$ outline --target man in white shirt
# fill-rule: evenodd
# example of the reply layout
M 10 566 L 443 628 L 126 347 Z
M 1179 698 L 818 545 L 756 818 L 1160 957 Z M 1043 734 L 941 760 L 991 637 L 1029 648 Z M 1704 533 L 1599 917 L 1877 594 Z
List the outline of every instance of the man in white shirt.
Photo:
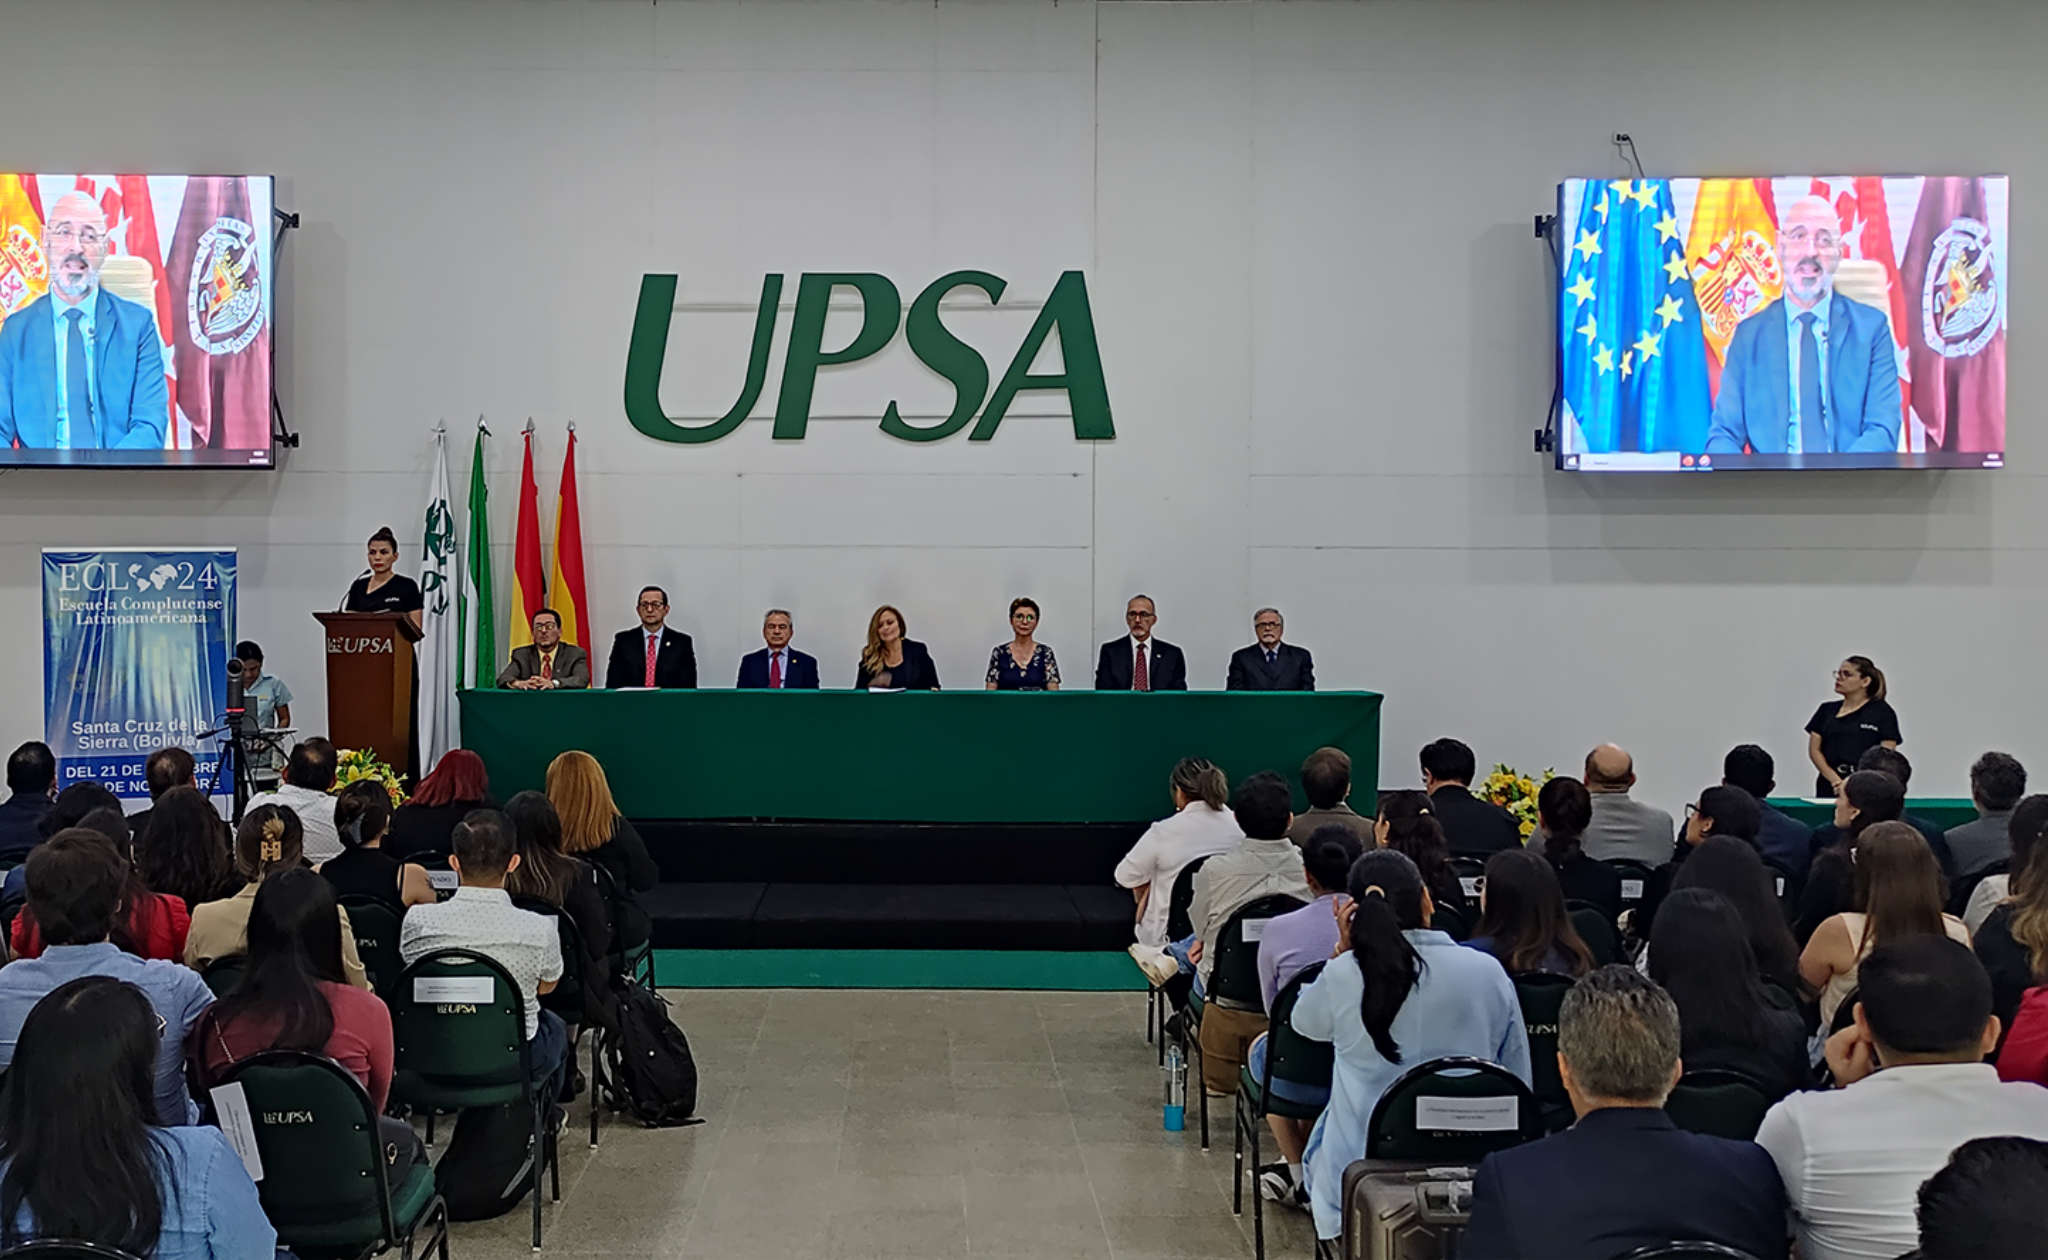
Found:
M 1970 949 L 1943 936 L 1916 935 L 1880 944 L 1860 963 L 1855 1023 L 1827 1043 L 1827 1057 L 1840 1089 L 1792 1094 L 1770 1109 L 1755 1139 L 1776 1162 L 1794 1216 L 1801 1260 L 1892 1260 L 1918 1244 L 1914 1208 L 1917 1188 L 1945 1164 L 1956 1147 L 1974 1138 L 2000 1135 L 2048 1140 L 2048 1091 L 2033 1083 L 2003 1082 L 1983 1059 L 1998 1044 L 2000 1023 L 1991 1013 L 1992 985 Z
M 251 797 L 248 808 L 269 804 L 289 807 L 296 813 L 303 827 L 305 859 L 317 864 L 339 855 L 343 849 L 334 820 L 335 798 L 330 794 L 336 778 L 338 760 L 336 747 L 324 737 L 313 737 L 293 746 L 282 783 L 276 790 Z
M 564 973 L 558 928 L 548 917 L 514 907 L 504 886 L 506 877 L 520 865 L 511 825 L 499 810 L 472 810 L 452 831 L 450 865 L 460 876 L 460 885 L 448 902 L 417 905 L 408 910 L 401 927 L 400 952 L 407 966 L 435 950 L 458 949 L 482 954 L 503 966 L 521 992 L 535 1082 L 553 1081 L 550 1101 L 558 1096 L 568 1047 L 566 1026 L 557 1014 L 539 1009 L 538 998 L 554 989 Z

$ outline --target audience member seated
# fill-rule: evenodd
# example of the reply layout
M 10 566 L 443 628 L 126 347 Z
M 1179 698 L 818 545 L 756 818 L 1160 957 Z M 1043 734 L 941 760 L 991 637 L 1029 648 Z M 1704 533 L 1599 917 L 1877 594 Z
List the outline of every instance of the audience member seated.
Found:
M 1628 966 L 1607 966 L 1581 979 L 1563 998 L 1558 1027 L 1558 1067 L 1578 1120 L 1570 1129 L 1540 1141 L 1488 1155 L 1473 1180 L 1472 1219 L 1457 1252 L 1461 1260 L 1518 1260 L 1535 1257 L 1611 1257 L 1674 1240 L 1713 1242 L 1757 1258 L 1786 1256 L 1785 1193 L 1770 1159 L 1756 1144 L 1681 1131 L 1662 1109 L 1681 1072 L 1681 1013 L 1672 998 Z
M 1233 814 L 1244 837 L 1235 848 L 1210 858 L 1194 875 L 1190 919 L 1194 935 L 1185 955 L 1196 971 L 1195 988 L 1205 993 L 1214 958 L 1210 950 L 1227 922 L 1248 904 L 1264 898 L 1283 894 L 1307 903 L 1313 895 L 1304 875 L 1301 850 L 1287 837 L 1291 820 L 1291 790 L 1285 779 L 1274 771 L 1261 771 L 1239 782 L 1233 798 Z M 1212 1095 L 1234 1094 L 1250 1040 L 1264 1030 L 1263 1012 L 1232 1009 L 1211 1002 L 1203 1013 L 1200 1031 L 1204 1084 Z
M 1996 1067 L 2002 1080 L 2028 1082 L 2048 1087 L 2048 987 L 2036 986 L 2025 990 L 2012 1024 L 2002 1030 L 2003 1040 L 1996 1057 Z
M 1354 829 L 1344 822 L 1325 823 L 1302 842 L 1304 872 L 1314 900 L 1307 906 L 1268 920 L 1257 950 L 1263 1007 L 1270 1014 L 1277 994 L 1310 966 L 1331 959 L 1338 942 L 1336 909 L 1348 883 L 1349 869 L 1365 849 Z M 1275 1114 L 1266 1117 L 1282 1158 L 1259 1171 L 1259 1191 L 1267 1200 L 1307 1207 L 1303 1185 L 1302 1158 L 1311 1123 Z M 1273 1093 L 1289 1101 L 1319 1106 L 1328 1103 L 1329 1090 L 1276 1079 Z M 1247 1051 L 1247 1066 L 1255 1078 L 1263 1080 L 1266 1063 L 1267 1034 L 1260 1033 Z
M 39 824 L 51 810 L 56 792 L 57 769 L 54 756 L 48 745 L 40 741 L 29 741 L 16 748 L 8 758 L 6 773 L 10 797 L 0 807 L 0 863 L 17 864 L 46 836 Z
M 499 809 L 499 801 L 490 794 L 486 764 L 474 751 L 454 748 L 443 755 L 432 771 L 422 778 L 408 801 L 395 810 L 384 847 L 392 856 L 404 862 L 422 854 L 447 854 L 450 850 L 453 830 L 467 814 L 478 809 Z
M 134 827 L 136 867 L 145 885 L 156 892 L 176 897 L 189 907 L 229 895 L 240 885 L 233 872 L 230 852 L 231 832 L 212 803 L 195 787 L 173 787 L 160 796 L 151 811 L 147 829 Z
M 155 1061 L 154 1112 L 163 1125 L 191 1125 L 199 1115 L 186 1090 L 182 1050 L 188 1033 L 214 997 L 195 972 L 170 961 L 142 959 L 119 949 L 109 940 L 130 872 L 104 834 L 75 828 L 60 831 L 33 851 L 27 864 L 27 896 L 48 945 L 40 957 L 16 961 L 0 969 L 0 1070 L 12 1062 L 29 1012 L 52 991 L 84 976 L 102 976 L 135 984 L 155 1010 L 150 1031 L 163 1030 Z M 46 1094 L 44 1100 L 66 1099 L 66 1123 L 80 1123 L 82 1114 L 71 1109 L 68 1094 Z M 23 1097 L 25 1076 L 16 1074 L 5 1092 L 15 1099 Z M 71 1048 L 82 1053 L 88 1048 L 81 1043 Z
M 1852 907 L 1854 875 L 1852 852 L 1861 832 L 1878 823 L 1901 820 L 1905 796 L 1904 787 L 1887 772 L 1860 770 L 1848 775 L 1835 802 L 1833 828 L 1825 836 L 1817 830 L 1815 842 L 1826 846 L 1816 851 L 1800 901 L 1794 932 L 1803 947 L 1823 921 Z
M 1228 807 L 1229 787 L 1223 771 L 1205 759 L 1189 757 L 1178 761 L 1169 777 L 1169 794 L 1175 813 L 1152 824 L 1114 870 L 1116 884 L 1132 891 L 1136 904 L 1132 956 L 1154 984 L 1165 984 L 1177 971 L 1177 965 L 1164 953 L 1172 892 L 1183 868 L 1191 861 L 1234 849 L 1244 837 Z
M 2037 794 L 2023 799 L 2008 819 L 2008 835 L 2011 848 L 2008 870 L 1983 875 L 1968 896 L 1962 918 L 1973 934 L 1977 933 L 1996 908 L 2010 897 L 2014 876 L 2030 862 L 2032 853 L 2044 832 L 2048 832 L 2048 794 Z
M 406 913 L 401 932 L 400 954 L 408 966 L 437 950 L 466 950 L 488 957 L 503 967 L 521 992 L 534 1081 L 549 1100 L 560 1096 L 568 1044 L 566 1025 L 557 1015 L 539 1008 L 538 997 L 554 989 L 564 973 L 557 928 L 549 918 L 514 907 L 505 888 L 506 877 L 520 865 L 512 829 L 502 812 L 477 809 L 456 826 L 450 863 L 462 882 L 449 902 L 415 906 Z
M 652 923 L 633 895 L 654 889 L 661 877 L 638 832 L 617 808 L 601 765 L 587 753 L 573 750 L 559 754 L 549 766 L 545 779 L 546 794 L 560 816 L 564 852 L 605 870 L 618 903 L 614 915 L 617 950 L 636 951 L 650 939 Z
M 39 840 L 52 836 L 59 831 L 80 826 L 88 815 L 103 810 L 123 816 L 123 827 L 125 832 L 125 817 L 120 799 L 104 785 L 96 781 L 87 780 L 71 784 L 58 793 L 38 824 Z M 25 869 L 17 864 L 0 883 L 0 897 L 17 903 L 23 894 Z M 115 837 L 117 846 L 126 846 L 127 836 Z
M 151 892 L 134 867 L 127 821 L 117 809 L 102 807 L 93 810 L 77 823 L 79 828 L 101 834 L 113 845 L 127 872 L 121 899 L 123 910 L 118 914 L 110 936 L 114 946 L 139 957 L 175 961 L 181 957 L 189 927 L 189 917 L 185 903 L 177 897 Z M 40 957 L 45 946 L 31 907 L 24 907 L 13 921 L 9 945 L 17 959 Z
M 1857 759 L 1856 770 L 1872 770 L 1891 775 L 1898 783 L 1902 791 L 1909 794 L 1912 771 L 1911 761 L 1899 750 L 1879 745 L 1868 750 Z M 1927 840 L 1946 876 L 1954 876 L 1954 864 L 1944 829 L 1930 820 L 1903 811 L 1898 818 L 1917 830 Z M 1815 828 L 1810 845 L 1811 854 L 1817 855 L 1840 840 L 1840 829 L 1834 821 L 1828 821 Z
M 2010 896 L 1993 910 L 1973 937 L 1973 946 L 1992 983 L 1994 1013 L 2005 1023 L 2016 1021 L 2023 997 L 2031 987 L 2048 982 L 2048 844 L 2030 844 L 2027 863 L 2014 872 Z
M 1401 853 L 1417 865 L 1439 915 L 1449 911 L 1460 917 L 1460 936 L 1469 935 L 1473 908 L 1456 871 L 1451 867 L 1448 843 L 1432 809 L 1430 795 L 1416 790 L 1398 790 L 1381 793 L 1372 835 L 1375 846 Z
M 1671 860 L 1674 854 L 1675 823 L 1670 813 L 1634 799 L 1629 793 L 1637 781 L 1630 753 L 1610 742 L 1591 750 L 1584 761 L 1584 785 L 1591 797 L 1591 818 L 1584 831 L 1583 846 L 1587 854 L 1598 861 L 1633 860 L 1654 867 Z
M 1813 829 L 1770 804 L 1767 798 L 1776 790 L 1774 760 L 1769 752 L 1754 744 L 1743 744 L 1731 750 L 1724 759 L 1723 785 L 1744 790 L 1759 803 L 1760 815 L 1756 844 L 1765 862 L 1788 880 L 1789 891 L 1795 898 L 1803 887 L 1811 860 Z
M 1653 929 L 1655 913 L 1695 851 L 1712 836 L 1732 837 L 1755 850 L 1762 815 L 1760 802 L 1746 791 L 1723 784 L 1703 789 L 1696 803 L 1688 808 L 1682 839 L 1672 862 L 1656 868 L 1646 882 L 1642 899 L 1633 913 L 1633 931 L 1645 940 Z
M 335 797 L 330 794 L 336 780 L 339 753 L 329 740 L 315 736 L 293 746 L 282 781 L 275 791 L 250 797 L 248 810 L 267 805 L 289 807 L 298 817 L 303 833 L 306 858 L 317 865 L 341 853 L 342 845 L 334 824 Z
M 1342 749 L 1324 746 L 1309 755 L 1300 768 L 1300 780 L 1310 808 L 1296 816 L 1289 832 L 1290 838 L 1299 846 L 1319 827 L 1334 822 L 1349 826 L 1360 838 L 1362 846 L 1372 843 L 1373 820 L 1355 812 L 1348 803 L 1352 782 L 1352 761 Z
M 173 745 L 157 748 L 144 762 L 144 778 L 151 801 L 150 807 L 128 815 L 128 821 L 133 835 L 139 839 L 149 826 L 155 807 L 170 790 L 181 787 L 197 789 L 196 764 L 192 754 L 184 748 Z
M 334 819 L 344 850 L 315 868 L 332 884 L 336 897 L 362 896 L 381 900 L 397 910 L 437 900 L 426 869 L 416 863 L 402 862 L 384 850 L 393 814 L 389 793 L 380 783 L 359 780 L 337 794 Z
M 1290 1021 L 1297 1033 L 1335 1045 L 1332 1100 L 1314 1126 L 1304 1156 L 1304 1171 L 1318 1239 L 1335 1239 L 1341 1234 L 1343 1170 L 1364 1156 L 1368 1121 L 1382 1093 L 1408 1069 L 1443 1056 L 1472 1056 L 1499 1063 L 1527 1083 L 1531 1075 L 1530 1054 L 1519 1001 L 1505 970 L 1488 954 L 1461 946 L 1428 926 L 1433 906 L 1413 861 L 1385 849 L 1366 853 L 1352 866 L 1348 889 L 1351 899 L 1339 917 L 1338 953 L 1300 997 Z
M 1716 1069 L 1738 1071 L 1757 1080 L 1776 1098 L 1812 1084 L 1807 1021 L 1798 1010 L 1775 1006 L 1765 989 L 1740 911 L 1724 897 L 1708 888 L 1675 889 L 1660 912 L 1651 942 L 1649 976 L 1669 993 L 1677 1006 L 1682 1033 L 1682 1054 L 1687 1070 Z
M 1766 867 L 1751 843 L 1732 836 L 1714 836 L 1697 845 L 1672 882 L 1671 893 L 1691 889 L 1716 892 L 1734 908 L 1763 982 L 1776 987 L 1788 998 L 1799 998 L 1803 992 L 1799 974 L 1799 948 L 1786 923 L 1783 908 L 1773 889 L 1774 873 Z M 1638 958 L 1640 968 L 1653 975 L 1648 960 L 1655 948 L 1650 944 Z
M 1946 1165 L 1920 1186 L 1917 1198 L 1919 1245 L 1915 1260 L 2036 1260 L 2042 1253 L 2044 1223 L 2043 1204 L 2048 1202 L 2048 1142 L 2016 1137 L 1976 1138 L 1958 1147 Z
M 1984 872 L 2011 857 L 2008 825 L 2012 813 L 2025 794 L 2027 775 L 2021 763 L 2009 754 L 1993 751 L 1982 754 L 1970 768 L 1971 797 L 1980 817 L 1974 821 L 1949 829 L 1945 836 L 1951 855 L 1953 876 L 1961 880 Z
M 379 1114 L 384 1111 L 393 1072 L 394 1044 L 390 1013 L 379 997 L 347 985 L 339 947 L 339 914 L 334 887 L 312 870 L 286 869 L 263 881 L 253 900 L 248 926 L 248 967 L 236 986 L 201 1017 L 188 1047 L 199 1089 L 210 1090 L 235 1064 L 258 1053 L 275 1050 L 305 1051 L 331 1058 L 360 1080 Z M 425 1154 L 408 1122 L 383 1116 L 379 1123 L 381 1143 L 387 1151 L 387 1175 L 394 1188 Z
M 1859 834 L 1852 858 L 1854 877 L 1852 904 L 1858 908 L 1832 916 L 1818 927 L 1800 956 L 1800 974 L 1805 983 L 1819 993 L 1820 1029 L 1826 1033 L 1842 1000 L 1857 989 L 1859 963 L 1876 945 L 1915 934 L 1946 935 L 1968 948 L 1971 938 L 1961 921 L 1942 912 L 1943 888 L 1939 867 L 1922 837 L 1903 822 L 1876 823 Z
M 1987 977 L 1969 949 L 1942 936 L 1923 933 L 1885 941 L 1863 959 L 1853 1025 L 1828 1039 L 1825 1056 L 1839 1088 L 1790 1094 L 1768 1112 L 1755 1141 L 1771 1154 L 1785 1187 L 1797 1230 L 1800 1260 L 1898 1256 L 1915 1246 L 1914 1194 L 1964 1141 L 1989 1136 L 2048 1138 L 2048 1091 L 2031 1084 L 2002 1082 L 1984 1057 L 1999 1039 Z
M 184 955 L 185 965 L 201 972 L 217 960 L 245 954 L 248 921 L 260 883 L 272 874 L 304 866 L 303 829 L 293 809 L 273 804 L 248 809 L 236 833 L 236 869 L 245 885 L 232 896 L 194 907 Z M 371 986 L 357 951 L 354 932 L 345 909 L 338 911 L 340 944 L 346 981 L 356 988 L 367 989 Z
M 1473 935 L 1463 944 L 1495 957 L 1510 976 L 1543 971 L 1573 977 L 1584 975 L 1593 965 L 1592 953 L 1572 925 L 1556 871 L 1546 859 L 1526 850 L 1507 850 L 1488 859 L 1480 901 L 1480 918 Z
M 1572 778 L 1559 776 L 1543 784 L 1538 795 L 1539 825 L 1544 835 L 1543 854 L 1556 871 L 1567 902 L 1583 903 L 1597 908 L 1611 922 L 1618 920 L 1622 906 L 1620 872 L 1587 854 L 1582 847 L 1585 831 L 1592 818 L 1592 798 L 1585 785 Z
M 1453 856 L 1485 858 L 1500 850 L 1523 847 L 1520 825 L 1505 809 L 1472 795 L 1469 786 L 1478 772 L 1472 748 L 1455 739 L 1441 738 L 1423 747 L 1420 756 L 1422 775 L 1434 811 Z
M 277 1240 L 250 1176 L 219 1129 L 163 1120 L 151 1096 L 152 1061 L 161 1073 L 163 1050 L 177 1050 L 146 987 L 95 974 L 70 981 L 53 990 L 19 1025 L 4 1103 L 0 1101 L 0 1243 L 11 1245 L 36 1236 L 81 1241 L 159 1260 L 252 1260 L 274 1256 Z
M 584 1023 L 612 1025 L 608 957 L 611 946 L 611 925 L 593 867 L 564 853 L 559 815 L 543 793 L 529 790 L 515 794 L 506 805 L 505 815 L 513 830 L 517 862 L 508 871 L 504 886 L 511 897 L 535 897 L 561 910 L 577 927 L 583 948 Z M 577 1028 L 570 1027 L 570 1044 L 575 1044 Z

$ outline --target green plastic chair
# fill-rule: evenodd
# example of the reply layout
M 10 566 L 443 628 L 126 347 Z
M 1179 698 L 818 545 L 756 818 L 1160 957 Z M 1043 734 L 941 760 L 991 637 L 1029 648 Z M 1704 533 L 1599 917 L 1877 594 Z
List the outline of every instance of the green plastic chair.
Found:
M 1570 921 L 1592 954 L 1595 966 L 1609 965 L 1623 961 L 1619 933 L 1614 923 L 1600 908 L 1581 902 L 1570 902 L 1568 908 Z
M 1505 1067 L 1476 1057 L 1456 1056 L 1431 1060 L 1407 1072 L 1385 1091 L 1373 1110 L 1369 1122 L 1365 1159 L 1415 1161 L 1432 1164 L 1477 1164 L 1485 1155 L 1545 1137 L 1540 1107 L 1531 1089 Z M 1427 1129 L 1417 1122 L 1419 1105 L 1425 1098 L 1460 1101 L 1508 1097 L 1515 1100 L 1516 1120 L 1512 1128 L 1494 1129 L 1453 1128 L 1440 1123 Z
M 1766 1084 L 1744 1073 L 1721 1069 L 1701 1069 L 1685 1073 L 1667 1098 L 1664 1110 L 1676 1126 L 1687 1131 L 1741 1141 L 1753 1141 L 1764 1117 L 1776 1100 Z
M 553 1131 L 546 1123 L 547 1101 L 532 1083 L 531 1044 L 525 1035 L 524 997 L 504 967 L 488 957 L 469 950 L 447 949 L 430 952 L 403 971 L 390 1004 L 396 1050 L 390 1102 L 434 1114 L 524 1101 L 533 1115 L 534 1151 L 551 1176 L 552 1198 L 559 1202 L 559 1168 Z M 423 985 L 449 981 L 492 982 L 489 1000 L 455 1001 L 420 996 Z M 532 1200 L 532 1246 L 538 1251 L 542 1241 L 540 1170 L 537 1165 Z
M 216 998 L 224 996 L 236 986 L 247 969 L 247 958 L 245 954 L 237 954 L 213 960 L 201 971 L 201 978 Z
M 1264 1117 L 1271 1115 L 1311 1122 L 1320 1114 L 1324 1106 L 1294 1101 L 1272 1093 L 1274 1080 L 1326 1089 L 1333 1083 L 1334 1046 L 1302 1036 L 1291 1028 L 1291 1014 L 1302 991 L 1320 975 L 1326 963 L 1317 962 L 1304 969 L 1277 992 L 1270 1013 L 1265 1070 L 1256 1078 L 1247 1065 L 1241 1069 L 1235 1112 L 1233 1215 L 1241 1215 L 1246 1172 L 1245 1149 L 1249 1137 L 1251 1175 L 1256 1177 L 1261 1166 L 1261 1143 Z M 1263 1196 L 1253 1191 L 1255 1255 L 1264 1260 Z
M 1190 861 L 1177 873 L 1170 892 L 1165 938 L 1170 942 L 1182 940 L 1193 933 L 1190 917 L 1195 874 L 1212 855 L 1205 854 Z M 1163 987 L 1148 983 L 1147 1012 L 1147 1041 L 1153 1042 L 1155 1030 L 1159 1033 L 1156 1044 L 1159 1064 L 1164 1065 L 1166 1039 L 1164 1033 L 1168 1005 Z
M 270 1051 L 251 1056 L 227 1071 L 222 1084 L 239 1084 L 246 1094 L 265 1176 L 257 1185 L 264 1209 L 284 1246 L 303 1258 L 369 1256 L 397 1247 L 406 1258 L 436 1246 L 441 1260 L 448 1260 L 447 1215 L 429 1166 L 415 1166 L 395 1192 L 389 1187 L 374 1105 L 360 1082 L 341 1065 L 323 1056 L 298 1051 Z
M 588 1034 L 591 1062 L 588 1078 L 590 1110 L 590 1148 L 598 1146 L 598 1100 L 607 1083 L 602 1066 L 602 1041 L 604 1029 L 587 1018 L 588 983 L 586 953 L 581 933 L 574 919 L 557 906 L 539 897 L 519 896 L 512 899 L 515 907 L 549 918 L 556 923 L 563 965 L 563 975 L 553 990 L 539 997 L 541 1009 L 552 1011 L 572 1027 L 581 1025 Z M 574 1046 L 568 1051 L 573 1058 Z
M 403 911 L 384 899 L 361 895 L 340 898 L 338 905 L 347 912 L 359 956 L 374 991 L 388 1003 L 405 968 L 399 946 Z
M 1558 1024 L 1562 1002 L 1576 981 L 1571 977 L 1549 972 L 1529 972 L 1512 976 L 1523 1017 L 1531 1058 L 1532 1091 L 1536 1096 L 1546 1130 L 1555 1133 L 1570 1127 L 1575 1117 L 1557 1062 Z
M 1206 1005 L 1212 1002 L 1225 1008 L 1257 1012 L 1263 1010 L 1263 994 L 1257 970 L 1258 940 L 1245 940 L 1246 924 L 1262 922 L 1306 905 L 1299 899 L 1282 893 L 1253 900 L 1230 916 L 1218 932 L 1210 954 L 1211 943 L 1204 943 L 1205 955 L 1212 960 L 1204 997 L 1191 994 L 1188 1009 L 1181 1022 L 1183 1033 L 1183 1060 L 1199 1071 L 1202 1056 L 1199 1041 L 1200 1022 Z M 1202 1150 L 1209 1150 L 1210 1138 L 1207 1088 L 1200 1088 L 1200 1133 Z
M 0 1252 L 0 1260 L 140 1260 L 130 1253 L 114 1247 L 84 1241 L 46 1239 L 20 1244 Z

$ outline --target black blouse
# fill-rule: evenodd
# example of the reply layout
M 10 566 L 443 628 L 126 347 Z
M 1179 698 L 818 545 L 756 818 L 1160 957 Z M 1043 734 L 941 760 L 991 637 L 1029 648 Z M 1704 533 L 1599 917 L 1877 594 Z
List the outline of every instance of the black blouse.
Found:
M 320 872 L 333 887 L 336 897 L 363 896 L 375 898 L 397 907 L 402 905 L 402 862 L 379 848 L 358 847 L 346 850 L 321 864 Z
M 1846 716 L 1839 716 L 1840 700 L 1821 704 L 1805 729 L 1820 736 L 1822 758 L 1840 774 L 1846 776 L 1865 752 L 1887 741 L 1895 744 L 1903 742 L 1896 713 L 1885 700 L 1873 699 Z
M 416 582 L 402 575 L 394 574 L 386 583 L 373 592 L 368 589 L 369 577 L 358 578 L 350 587 L 344 606 L 345 611 L 353 613 L 384 612 L 402 613 L 423 610 L 423 596 Z
M 878 674 L 869 673 L 863 665 L 857 664 L 855 690 L 865 690 L 873 686 L 891 687 L 908 690 L 937 690 L 940 686 L 938 674 L 926 647 L 922 643 L 905 639 L 902 644 L 904 658 L 902 664 L 893 668 L 885 668 Z

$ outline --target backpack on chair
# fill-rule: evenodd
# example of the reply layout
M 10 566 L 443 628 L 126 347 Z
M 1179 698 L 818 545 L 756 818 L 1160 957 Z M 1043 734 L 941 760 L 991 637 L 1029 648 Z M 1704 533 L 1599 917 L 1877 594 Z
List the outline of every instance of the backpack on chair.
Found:
M 616 1102 L 648 1127 L 669 1127 L 703 1122 L 692 1118 L 698 1095 L 698 1072 L 685 1035 L 671 1019 L 665 1002 L 646 986 L 628 981 L 619 983 L 616 991 L 618 1031 L 605 1039 L 607 1067 Z

